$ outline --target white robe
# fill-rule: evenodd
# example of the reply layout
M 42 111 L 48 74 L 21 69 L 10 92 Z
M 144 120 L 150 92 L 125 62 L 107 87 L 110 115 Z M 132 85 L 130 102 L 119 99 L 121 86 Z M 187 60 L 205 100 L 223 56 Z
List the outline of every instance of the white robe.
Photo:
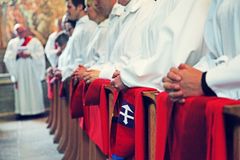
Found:
M 129 87 L 134 87 L 139 86 L 155 88 L 162 92 L 163 89 L 161 81 L 172 66 L 177 66 L 181 63 L 195 64 L 202 55 L 202 47 L 204 26 L 207 14 L 209 8 L 210 0 L 167 0 L 163 0 L 158 3 L 157 9 L 148 29 L 140 38 L 143 42 L 139 43 L 138 49 L 132 50 L 135 52 L 140 52 L 139 56 L 130 59 L 126 65 L 119 68 L 122 82 Z M 135 41 L 138 39 L 134 39 L 131 41 Z
M 212 4 L 210 10 L 206 25 L 204 37 L 209 53 L 195 66 L 203 71 L 208 71 L 206 77 L 207 83 L 212 90 L 220 97 L 224 97 L 236 99 L 240 99 L 240 76 L 238 75 L 240 72 L 240 35 L 240 0 L 212 0 Z
M 89 19 L 87 15 L 85 15 L 78 20 L 76 26 L 72 35 L 67 44 L 67 49 L 64 50 L 64 54 L 63 54 L 59 57 L 59 61 L 66 61 L 64 62 L 60 62 L 60 67 L 59 65 L 58 67 L 62 72 L 62 79 L 63 81 L 70 76 L 71 76 L 74 71 L 78 66 L 80 64 L 85 64 L 87 61 L 87 52 L 86 47 L 92 39 L 91 38 L 96 30 L 97 24 Z M 65 65 L 61 65 L 61 64 L 63 64 Z
M 124 6 L 121 5 L 117 3 L 116 2 L 112 9 L 111 13 L 109 17 L 108 34 L 108 56 L 110 56 L 110 54 L 113 49 L 117 38 L 119 34 L 120 30 L 119 26 L 120 18 L 124 12 Z M 109 58 L 110 57 L 106 58 L 109 59 Z
M 151 15 L 153 11 L 153 9 L 157 2 L 145 0 L 131 0 L 124 9 L 124 13 L 122 14 L 120 18 L 119 29 L 119 34 L 112 50 L 109 54 L 110 54 L 108 61 L 108 62 L 101 66 L 101 69 L 99 77 L 104 78 L 111 79 L 111 78 L 113 74 L 116 69 L 119 69 L 120 65 L 124 65 L 128 64 L 129 60 L 138 56 L 139 52 L 132 51 L 139 46 L 141 39 L 141 34 L 144 29 L 145 24 L 148 23 L 148 20 Z
M 41 80 L 45 79 L 44 78 L 45 72 L 45 63 L 44 50 L 42 44 L 36 38 L 32 38 L 30 42 L 28 43 L 26 47 L 32 58 L 25 58 L 27 59 L 19 58 L 17 61 L 16 58 L 17 51 L 20 47 L 24 40 L 17 37 L 9 41 L 4 58 L 4 61 L 11 76 L 13 76 L 17 83 L 18 88 L 15 91 L 15 113 L 23 115 L 32 115 L 41 113 L 44 111 L 43 94 Z
M 51 33 L 46 44 L 45 49 L 45 53 L 48 59 L 50 64 L 52 67 L 56 67 L 58 62 L 58 58 L 57 53 L 59 50 L 55 48 L 55 41 L 58 35 L 58 32 L 54 32 L 52 33 Z
M 98 29 L 97 29 L 91 42 L 88 46 L 88 63 L 85 64 L 85 67 L 92 69 L 95 69 L 100 70 L 102 65 L 107 62 L 109 58 L 109 54 L 112 49 L 114 45 L 119 32 L 118 28 L 119 24 L 119 19 L 123 12 L 124 8 L 124 7 L 117 3 L 115 3 L 110 14 L 108 19 L 105 20 L 98 25 Z
M 98 65 L 99 65 L 105 62 L 106 61 L 108 48 L 107 47 L 107 39 L 108 29 L 109 19 L 106 19 L 99 24 L 98 24 L 97 28 L 92 38 L 91 37 L 91 42 L 88 44 L 87 49 L 87 55 L 88 59 L 84 65 L 87 68 L 96 69 Z

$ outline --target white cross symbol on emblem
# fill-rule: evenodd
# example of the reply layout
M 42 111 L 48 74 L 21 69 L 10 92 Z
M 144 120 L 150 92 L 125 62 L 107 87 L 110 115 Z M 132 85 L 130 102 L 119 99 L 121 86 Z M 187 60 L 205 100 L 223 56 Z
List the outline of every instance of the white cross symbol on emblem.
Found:
M 128 105 L 124 105 L 121 107 L 125 109 L 125 110 L 124 114 L 121 110 L 120 113 L 123 117 L 124 115 L 124 121 L 123 119 L 124 124 L 126 124 L 127 126 L 128 122 L 128 119 L 134 119 L 134 117 L 129 115 L 128 116 L 128 112 L 134 113 L 133 112 Z

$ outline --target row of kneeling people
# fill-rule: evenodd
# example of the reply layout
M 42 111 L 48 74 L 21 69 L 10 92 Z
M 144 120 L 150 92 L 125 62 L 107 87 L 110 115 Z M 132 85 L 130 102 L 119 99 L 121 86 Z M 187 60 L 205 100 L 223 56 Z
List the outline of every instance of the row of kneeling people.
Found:
M 90 104 L 93 102 L 102 102 L 99 98 L 102 88 L 98 83 L 110 84 L 119 91 L 124 92 L 122 99 L 128 99 L 119 111 L 119 114 L 124 116 L 117 121 L 122 121 L 122 126 L 117 126 L 118 130 L 127 129 L 124 125 L 130 125 L 127 119 L 132 119 L 136 120 L 136 112 L 133 112 L 132 105 L 128 105 L 128 100 L 137 103 L 141 103 L 137 98 L 139 92 L 134 90 L 134 87 L 145 87 L 161 92 L 165 90 L 171 102 L 178 105 L 187 105 L 190 96 L 200 96 L 223 97 L 238 100 L 240 94 L 238 93 L 240 82 L 240 78 L 237 74 L 239 69 L 237 65 L 240 60 L 238 53 L 240 46 L 238 43 L 240 28 L 239 13 L 240 2 L 236 0 L 143 0 L 96 0 L 92 1 L 74 0 L 67 0 L 66 6 L 67 10 L 66 16 L 72 28 L 66 25 L 66 29 L 69 33 L 69 38 L 65 38 L 63 44 L 59 38 L 59 30 L 51 38 L 50 36 L 45 51 L 53 68 L 48 70 L 49 74 L 49 83 L 54 83 L 55 79 L 63 82 L 70 77 L 72 79 L 71 92 L 71 101 L 72 106 L 79 105 L 83 98 Z M 111 153 L 113 158 L 125 157 L 127 154 L 124 149 L 114 149 Z M 179 144 L 175 144 L 169 148 L 169 154 L 174 153 Z M 133 147 L 134 139 L 128 138 L 129 148 Z M 122 138 L 115 141 L 118 146 L 126 146 L 121 144 Z M 179 123 L 183 121 L 185 115 L 183 111 L 180 117 Z M 184 154 L 186 160 L 189 153 L 179 152 L 179 154 Z M 75 21 L 75 27 L 73 31 L 72 21 Z M 194 150 L 190 153 L 196 153 L 200 147 Z M 10 56 L 5 59 L 6 63 L 12 57 Z M 83 117 L 87 113 L 92 112 L 82 112 Z M 179 141 L 183 146 L 181 135 Z M 173 137 L 178 138 L 178 135 L 172 134 Z M 192 107 L 190 109 L 198 109 L 199 107 Z M 205 106 L 206 113 L 210 113 Z M 92 99 L 88 101 L 89 94 Z M 84 88 L 88 87 L 89 93 Z M 211 149 L 208 153 L 214 153 Z M 190 145 L 193 140 L 189 139 Z M 84 104 L 82 110 L 86 109 Z M 130 129 L 126 134 L 131 133 Z M 11 70 L 10 63 L 8 69 Z M 179 132 L 182 128 L 177 128 Z M 137 127 L 136 122 L 133 126 Z M 130 96 L 134 94 L 138 94 L 135 96 Z M 164 102 L 168 103 L 168 101 L 162 100 Z M 204 102 L 203 99 L 198 102 Z M 136 145 L 137 148 L 142 145 Z M 178 156 L 172 159 L 178 159 Z M 191 118 L 192 115 L 186 116 Z M 125 132 L 121 135 L 125 136 Z
M 103 152 L 110 155 L 113 159 L 130 157 L 134 154 L 136 159 L 146 159 L 143 141 L 138 141 L 139 137 L 146 135 L 138 130 L 145 121 L 142 113 L 144 110 L 137 110 L 134 106 L 142 105 L 141 92 L 155 90 L 159 92 L 166 91 L 162 96 L 155 96 L 161 102 L 160 106 L 169 106 L 161 109 L 156 113 L 160 115 L 156 121 L 157 125 L 164 126 L 157 130 L 156 144 L 160 144 L 160 148 L 156 148 L 156 159 L 193 159 L 218 159 L 217 149 L 222 150 L 220 156 L 227 158 L 227 151 L 224 136 L 224 124 L 219 122 L 224 118 L 217 119 L 222 113 L 224 104 L 238 104 L 240 80 L 236 74 L 238 69 L 237 64 L 239 60 L 238 51 L 240 46 L 238 42 L 239 32 L 239 7 L 240 3 L 236 0 L 227 1 L 223 0 L 179 0 L 175 1 L 163 0 L 154 1 L 150 0 L 103 0 L 88 1 L 86 5 L 80 0 L 77 6 L 73 1 L 69 0 L 67 4 L 67 15 L 70 20 L 77 20 L 73 33 L 58 60 L 57 69 L 51 69 L 52 77 L 63 81 L 71 77 L 70 105 L 72 116 L 85 117 L 86 131 L 96 144 L 102 144 L 101 140 L 94 138 L 96 134 L 91 127 L 93 117 L 102 123 L 107 123 L 106 118 L 108 112 L 102 108 L 108 104 L 102 90 L 104 85 L 110 84 L 122 94 L 114 94 L 113 99 L 120 99 L 118 110 L 112 109 L 117 116 L 112 118 L 111 127 L 116 129 L 114 135 L 110 134 L 110 138 L 114 143 L 106 145 L 107 149 L 99 145 Z M 88 105 L 100 105 L 99 113 L 95 115 L 96 110 Z M 233 99 L 233 101 L 226 99 L 215 100 L 215 96 Z M 219 127 L 216 132 L 211 129 Z M 168 128 L 170 121 L 173 126 Z M 198 96 L 191 99 L 190 96 Z M 204 134 L 214 135 L 212 137 Z M 219 140 L 214 137 L 221 137 Z M 210 97 L 200 97 L 205 95 Z M 221 146 L 217 143 L 221 141 Z

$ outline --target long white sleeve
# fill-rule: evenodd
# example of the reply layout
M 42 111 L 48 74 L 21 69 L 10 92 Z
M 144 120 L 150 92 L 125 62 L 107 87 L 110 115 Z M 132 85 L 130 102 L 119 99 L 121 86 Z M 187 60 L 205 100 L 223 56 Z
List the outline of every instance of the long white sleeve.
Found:
M 227 63 L 220 65 L 212 69 L 207 72 L 206 79 L 207 83 L 211 89 L 212 89 L 217 93 L 222 91 L 220 90 L 235 90 L 240 88 L 240 76 L 237 74 L 240 73 L 240 66 L 239 68 L 240 62 L 240 54 L 233 59 Z
M 15 81 L 17 78 L 16 61 L 16 57 L 18 42 L 18 38 L 16 38 L 11 40 L 10 40 L 7 47 L 4 57 L 4 60 L 3 60 L 6 66 L 8 71 L 12 77 L 12 81 L 13 80 Z
M 204 37 L 207 45 L 210 51 L 206 59 L 207 59 L 209 66 L 207 70 L 206 80 L 208 85 L 218 96 L 236 99 L 240 99 L 240 80 L 238 75 L 240 66 L 238 67 L 240 60 L 240 6 L 240 0 L 213 0 L 206 26 L 205 33 Z
M 34 62 L 33 68 L 34 66 L 37 74 L 38 72 L 38 75 L 40 79 L 41 80 L 45 79 L 46 61 L 45 63 L 44 49 L 41 43 L 38 39 L 34 38 L 33 37 L 28 46 L 28 49 L 31 54 L 32 59 Z
M 50 35 L 46 44 L 45 48 L 45 52 L 50 64 L 52 67 L 56 67 L 57 66 L 58 58 L 57 54 L 58 50 L 58 49 L 55 48 L 55 41 L 57 37 L 57 32 L 55 32 L 51 34 Z
M 175 3 L 171 3 L 171 1 L 165 2 L 165 5 L 160 6 L 159 10 L 165 11 L 165 13 L 161 13 L 161 19 L 155 18 L 151 24 L 150 28 L 145 35 L 147 36 L 140 38 L 146 41 L 142 42 L 142 46 L 149 44 L 141 49 L 143 52 L 140 57 L 135 58 L 130 60 L 128 64 L 120 69 L 121 78 L 125 85 L 130 87 L 139 86 L 153 87 L 161 91 L 163 89 L 161 83 L 162 79 L 166 74 L 172 66 L 177 66 L 181 63 L 187 63 L 194 64 L 202 56 L 200 51 L 202 46 L 204 26 L 210 1 L 208 0 L 199 1 L 191 0 L 183 0 L 179 1 L 175 1 Z M 152 25 L 155 21 L 155 26 Z M 151 28 L 155 27 L 155 30 Z M 189 57 L 193 57 L 194 55 L 194 59 Z

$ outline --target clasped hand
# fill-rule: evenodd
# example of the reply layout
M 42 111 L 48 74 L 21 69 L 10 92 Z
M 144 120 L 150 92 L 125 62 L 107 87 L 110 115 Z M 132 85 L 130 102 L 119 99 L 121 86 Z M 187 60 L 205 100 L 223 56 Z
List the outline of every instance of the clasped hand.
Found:
M 185 64 L 181 64 L 178 68 L 172 67 L 174 68 L 171 68 L 166 77 L 165 76 L 162 80 L 165 91 L 169 93 L 169 96 L 172 101 L 180 103 L 184 103 L 185 102 L 185 98 L 191 96 L 198 96 L 203 95 L 202 87 L 201 86 L 201 82 L 202 72 L 190 66 Z

